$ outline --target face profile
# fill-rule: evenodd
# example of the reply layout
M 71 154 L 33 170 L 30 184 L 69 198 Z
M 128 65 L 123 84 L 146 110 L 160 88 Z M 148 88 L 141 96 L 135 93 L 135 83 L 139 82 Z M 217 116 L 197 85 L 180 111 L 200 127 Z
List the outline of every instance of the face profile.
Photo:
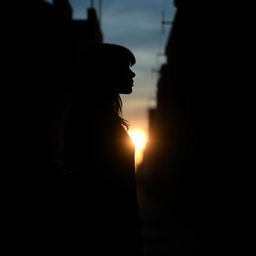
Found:
M 83 77 L 81 86 L 84 86 L 84 82 L 87 83 L 96 85 L 91 91 L 98 90 L 95 92 L 102 92 L 107 95 L 110 94 L 131 94 L 133 90 L 135 73 L 130 68 L 135 64 L 136 60 L 132 52 L 123 46 L 111 44 L 103 43 L 94 45 L 88 48 L 86 52 L 81 58 L 82 63 L 81 64 L 80 77 Z
M 112 70 L 113 74 L 112 73 L 113 79 L 112 86 L 114 87 L 115 91 L 119 94 L 131 94 L 133 90 L 134 82 L 133 78 L 135 77 L 135 73 L 133 72 L 128 64 L 121 64 L 120 66 L 115 69 Z

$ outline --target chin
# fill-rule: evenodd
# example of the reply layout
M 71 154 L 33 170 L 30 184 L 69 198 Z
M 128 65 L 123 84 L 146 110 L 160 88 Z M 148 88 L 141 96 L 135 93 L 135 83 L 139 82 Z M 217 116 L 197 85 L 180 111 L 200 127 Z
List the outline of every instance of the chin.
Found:
M 130 89 L 121 90 L 120 89 L 119 94 L 127 94 L 127 95 L 132 93 L 133 92 L 132 88 L 128 88 Z

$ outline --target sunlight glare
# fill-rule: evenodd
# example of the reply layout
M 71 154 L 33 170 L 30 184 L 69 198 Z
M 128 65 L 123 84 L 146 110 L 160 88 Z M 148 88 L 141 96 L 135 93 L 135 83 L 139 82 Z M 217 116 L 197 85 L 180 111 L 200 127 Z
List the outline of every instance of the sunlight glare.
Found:
M 147 141 L 147 137 L 145 131 L 144 131 L 140 129 L 131 129 L 128 133 L 134 145 L 135 149 L 135 161 L 136 167 L 142 162 L 143 156 L 143 152 L 146 146 Z

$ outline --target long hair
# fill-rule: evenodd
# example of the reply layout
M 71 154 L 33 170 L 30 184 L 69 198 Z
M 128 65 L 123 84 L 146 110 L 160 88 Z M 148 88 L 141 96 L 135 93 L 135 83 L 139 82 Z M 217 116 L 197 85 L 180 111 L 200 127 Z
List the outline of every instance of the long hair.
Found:
M 102 102 L 108 102 L 108 105 L 111 109 L 112 114 L 114 114 L 116 118 L 123 127 L 128 130 L 129 126 L 128 121 L 122 117 L 122 100 L 119 94 L 112 91 L 111 85 L 107 84 L 108 76 L 108 72 L 113 72 L 112 67 L 119 64 L 119 62 L 126 63 L 130 66 L 133 66 L 136 62 L 135 57 L 131 51 L 126 48 L 122 46 L 113 44 L 102 43 L 100 44 L 95 44 L 91 45 L 85 49 L 84 53 L 79 54 L 78 65 L 79 72 L 78 76 L 81 81 L 79 83 L 80 87 L 84 86 L 83 81 L 82 77 L 85 77 L 86 84 L 96 84 L 96 88 L 90 87 L 90 92 L 97 93 L 97 94 L 101 93 L 102 94 L 101 98 Z
M 121 95 L 117 95 L 117 96 L 114 102 L 113 107 L 114 112 L 118 118 L 119 121 L 123 127 L 127 130 L 129 129 L 129 124 L 127 120 L 122 117 L 122 100 L 120 96 Z

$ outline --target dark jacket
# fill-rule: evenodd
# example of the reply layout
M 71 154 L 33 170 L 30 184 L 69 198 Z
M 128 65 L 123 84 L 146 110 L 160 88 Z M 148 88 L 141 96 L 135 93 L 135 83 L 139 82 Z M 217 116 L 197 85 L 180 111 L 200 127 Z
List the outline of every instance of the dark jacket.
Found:
M 66 165 L 71 172 L 72 179 L 70 205 L 68 210 L 73 221 L 73 225 L 72 238 L 69 242 L 70 249 L 81 252 L 88 251 L 93 252 L 112 253 L 117 253 L 117 255 L 141 255 L 139 212 L 137 202 L 135 172 L 134 161 L 134 148 L 127 133 L 120 123 L 119 119 L 114 115 L 104 111 L 96 114 L 88 114 L 81 118 L 75 114 L 71 115 L 68 132 L 66 148 Z

